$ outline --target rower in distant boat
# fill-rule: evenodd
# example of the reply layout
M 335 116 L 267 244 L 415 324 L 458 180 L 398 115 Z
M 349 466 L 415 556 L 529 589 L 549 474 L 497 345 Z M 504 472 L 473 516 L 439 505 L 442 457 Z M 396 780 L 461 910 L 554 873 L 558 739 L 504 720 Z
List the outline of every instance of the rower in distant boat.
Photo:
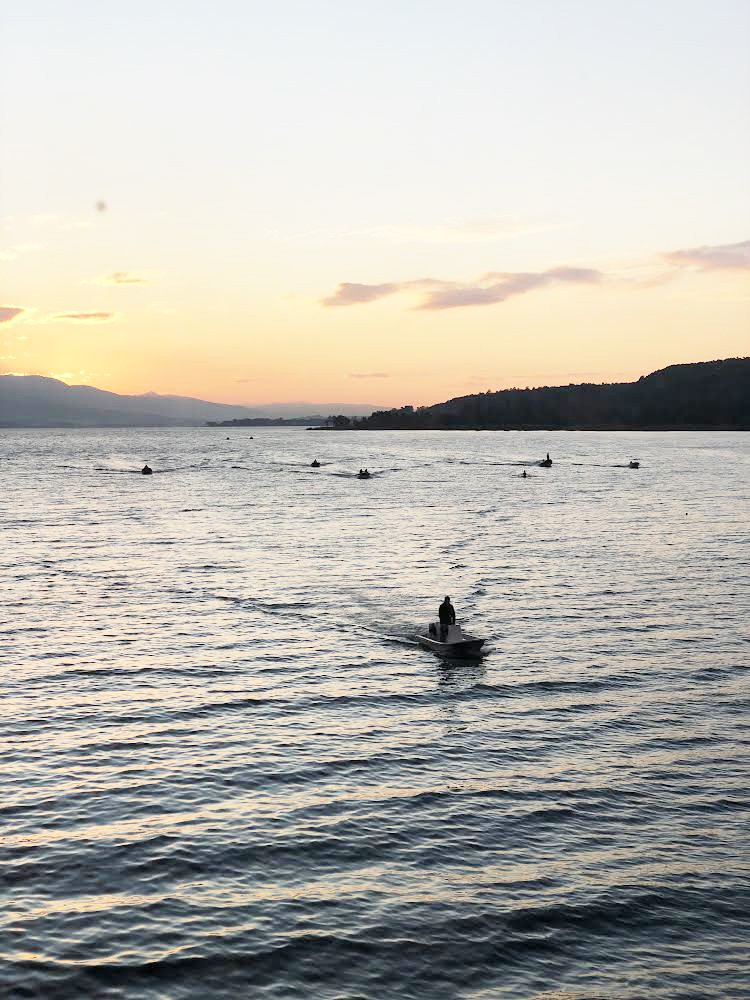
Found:
M 319 468 L 321 464 L 316 458 L 311 464 L 311 467 L 315 468 Z
M 631 460 L 629 463 L 629 468 L 632 469 L 637 469 L 641 466 L 640 465 L 639 461 L 635 460 Z
M 153 471 L 146 463 L 142 469 L 141 471 L 143 475 L 150 475 L 154 472 Z
M 363 469 L 361 468 L 358 473 L 358 479 L 367 479 L 371 478 L 371 474 L 369 472 L 367 468 Z

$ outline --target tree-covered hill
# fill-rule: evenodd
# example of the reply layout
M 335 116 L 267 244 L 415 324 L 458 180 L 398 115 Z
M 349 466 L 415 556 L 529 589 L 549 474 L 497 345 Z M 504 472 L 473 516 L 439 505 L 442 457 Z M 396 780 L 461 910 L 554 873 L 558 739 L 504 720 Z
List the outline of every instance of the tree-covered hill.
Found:
M 409 407 L 377 412 L 355 425 L 360 428 L 457 429 L 478 427 L 498 429 L 750 429 L 750 358 L 737 358 L 703 363 L 674 365 L 642 377 L 633 383 L 585 384 L 527 389 L 513 389 L 469 395 L 426 407 Z

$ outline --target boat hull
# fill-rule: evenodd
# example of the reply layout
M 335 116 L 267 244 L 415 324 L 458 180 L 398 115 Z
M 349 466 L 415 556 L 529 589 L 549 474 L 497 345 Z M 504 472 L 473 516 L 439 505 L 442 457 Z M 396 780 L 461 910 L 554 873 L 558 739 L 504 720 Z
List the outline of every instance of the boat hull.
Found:
M 443 642 L 428 635 L 418 634 L 416 638 L 422 647 L 438 654 L 453 657 L 468 657 L 482 655 L 481 650 L 485 640 L 472 637 L 467 637 L 461 641 Z

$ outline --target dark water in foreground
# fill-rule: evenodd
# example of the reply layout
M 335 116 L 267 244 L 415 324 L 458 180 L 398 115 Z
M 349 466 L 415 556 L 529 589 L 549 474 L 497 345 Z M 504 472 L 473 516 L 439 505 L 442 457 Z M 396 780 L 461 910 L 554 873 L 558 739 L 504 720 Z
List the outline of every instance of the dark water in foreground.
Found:
M 313 433 L 190 431 L 0 432 L 2 737 L 0 995 L 13 998 L 358 998 L 747 998 L 750 895 L 748 778 L 750 434 Z M 410 640 L 448 592 L 466 626 L 493 639 L 484 662 L 443 663 Z M 556 464 L 548 472 L 530 464 L 549 449 Z M 367 483 L 352 477 L 361 464 L 378 474 Z M 156 475 L 136 474 L 147 459 Z

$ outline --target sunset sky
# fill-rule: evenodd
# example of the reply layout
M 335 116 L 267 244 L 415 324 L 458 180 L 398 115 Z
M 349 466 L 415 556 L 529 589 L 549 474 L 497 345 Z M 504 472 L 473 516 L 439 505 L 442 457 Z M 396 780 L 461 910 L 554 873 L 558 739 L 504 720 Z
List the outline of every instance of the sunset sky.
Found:
M 0 113 L 0 372 L 38 373 L 127 393 L 153 390 L 237 403 L 302 400 L 427 403 L 485 388 L 627 380 L 669 364 L 750 354 L 750 5 L 744 0 L 370 0 L 113 2 L 8 0 L 0 16 L 3 48 Z

